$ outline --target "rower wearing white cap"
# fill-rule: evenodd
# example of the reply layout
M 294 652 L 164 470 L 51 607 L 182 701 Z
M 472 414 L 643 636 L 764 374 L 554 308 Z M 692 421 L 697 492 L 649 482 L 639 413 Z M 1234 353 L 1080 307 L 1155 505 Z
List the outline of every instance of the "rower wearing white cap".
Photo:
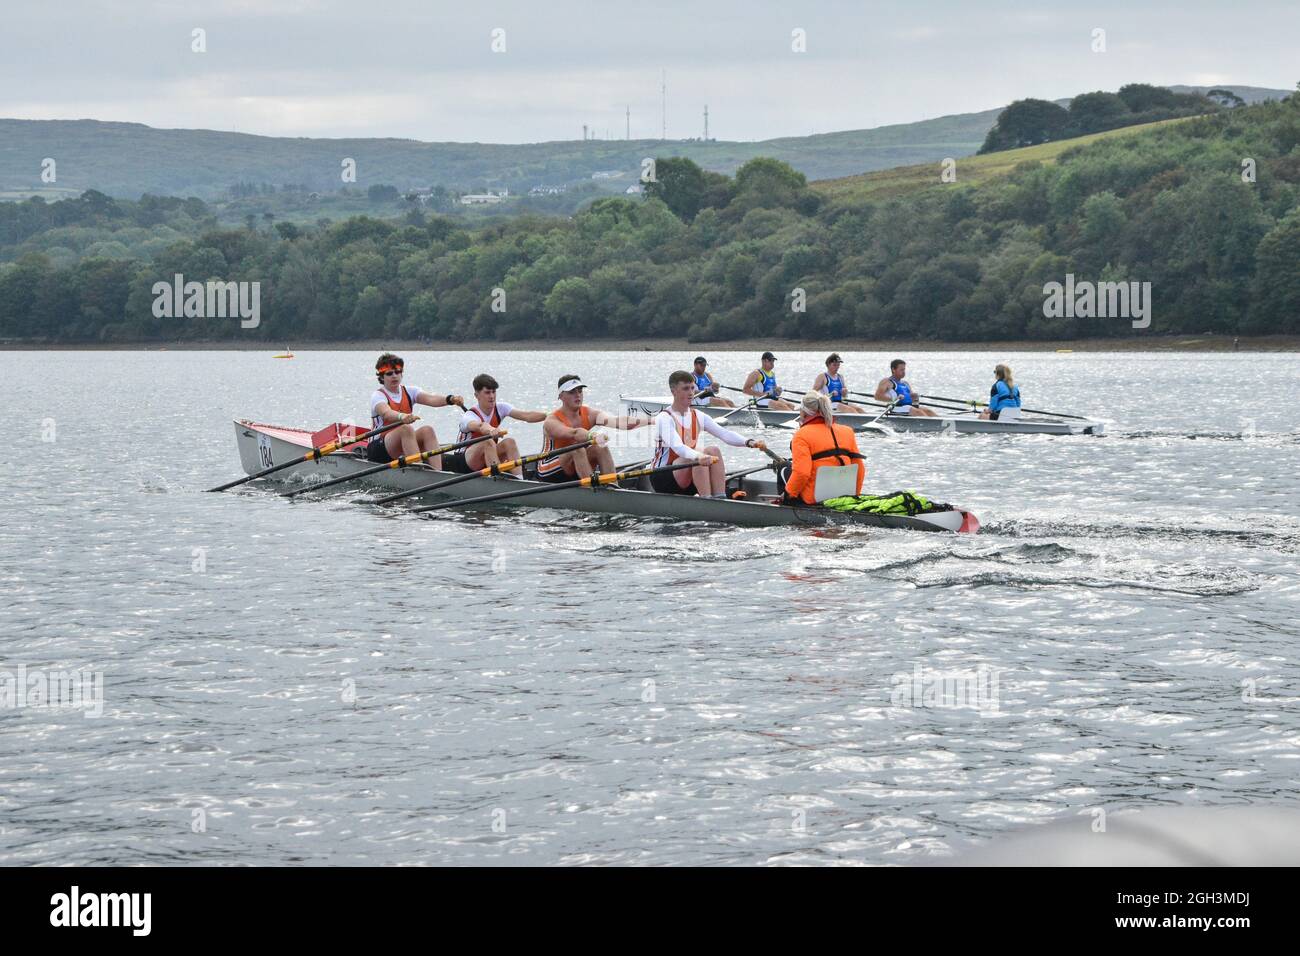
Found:
M 693 376 L 696 388 L 695 396 L 691 399 L 691 404 L 695 406 L 735 407 L 733 402 L 716 394 L 720 386 L 707 371 L 708 360 L 703 356 L 698 356 L 694 359 Z
M 794 410 L 795 406 L 779 398 L 782 390 L 778 385 L 774 368 L 777 357 L 768 350 L 762 354 L 760 368 L 750 373 L 743 386 L 743 391 L 753 399 L 758 408 L 781 410 Z
M 698 467 L 650 475 L 651 485 L 656 492 L 675 494 L 695 494 L 707 498 L 725 498 L 725 468 L 719 448 L 713 445 L 699 447 L 700 431 L 707 432 L 729 445 L 762 448 L 766 447 L 762 442 L 745 438 L 719 424 L 707 415 L 702 415 L 691 407 L 696 385 L 692 373 L 683 370 L 672 372 L 668 381 L 673 402 L 671 406 L 660 411 L 655 419 L 656 437 L 656 453 L 652 466 L 658 468 L 676 463 L 679 459 L 702 462 Z
M 561 407 L 552 412 L 544 421 L 542 454 L 585 441 L 593 427 L 603 426 L 629 430 L 648 424 L 647 420 L 612 415 L 584 404 L 585 386 L 577 375 L 570 374 L 561 377 L 558 384 Z M 539 480 L 557 482 L 590 476 L 594 472 L 611 473 L 615 470 L 612 453 L 600 443 L 540 462 L 537 475 Z

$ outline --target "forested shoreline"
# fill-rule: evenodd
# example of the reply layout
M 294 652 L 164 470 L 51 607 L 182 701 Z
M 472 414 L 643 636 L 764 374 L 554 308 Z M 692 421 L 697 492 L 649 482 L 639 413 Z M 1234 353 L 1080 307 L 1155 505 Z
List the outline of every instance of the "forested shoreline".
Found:
M 392 221 L 363 216 L 309 225 L 253 221 L 243 228 L 220 228 L 202 200 L 165 197 L 122 201 L 91 191 L 76 199 L 0 204 L 0 339 L 28 342 L 139 343 L 229 338 L 273 342 L 378 340 L 461 341 L 686 339 L 703 343 L 766 337 L 808 340 L 844 338 L 974 342 L 1179 334 L 1285 334 L 1300 330 L 1300 95 L 1284 101 L 1237 108 L 1067 150 L 1054 165 L 1022 164 L 1009 176 L 973 187 L 941 181 L 937 166 L 934 187 L 888 200 L 823 195 L 783 162 L 759 158 L 742 165 L 733 178 L 703 171 L 688 159 L 660 159 L 645 198 L 604 198 L 572 217 L 523 216 L 477 228 L 417 210 Z M 1151 282 L 1154 322 L 1142 333 L 1120 319 L 1045 317 L 1043 286 L 1068 274 L 1097 281 Z M 257 328 L 241 329 L 236 319 L 156 317 L 152 287 L 179 274 L 191 281 L 260 282 L 262 316 Z

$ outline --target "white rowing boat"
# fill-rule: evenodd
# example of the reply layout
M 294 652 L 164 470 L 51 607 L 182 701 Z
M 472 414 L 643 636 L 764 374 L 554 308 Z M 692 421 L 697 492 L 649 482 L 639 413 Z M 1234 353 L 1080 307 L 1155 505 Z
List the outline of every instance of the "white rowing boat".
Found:
M 1106 422 L 1095 420 L 1070 420 L 1040 416 L 1024 416 L 1019 419 L 1006 421 L 981 419 L 973 412 L 927 416 L 869 413 L 837 413 L 834 420 L 859 430 L 878 422 L 872 430 L 884 426 L 894 431 L 925 434 L 1082 435 L 1103 435 Z M 750 408 L 739 410 L 713 406 L 693 406 L 716 420 L 727 415 L 726 425 L 749 425 L 760 422 L 764 425 L 786 425 L 797 420 L 798 412 Z M 640 414 L 652 417 L 672 403 L 670 398 L 621 396 L 624 414 Z
M 754 527 L 790 525 L 852 524 L 926 531 L 976 532 L 980 523 L 973 513 L 959 509 L 925 512 L 912 516 L 838 512 L 818 507 L 796 507 L 766 503 L 777 494 L 776 482 L 748 475 L 729 479 L 728 492 L 742 490 L 749 496 L 744 500 L 703 498 L 652 492 L 644 478 L 631 487 L 618 486 L 599 489 L 561 488 L 502 503 L 533 507 L 553 507 L 593 513 L 620 514 L 680 521 L 703 521 Z M 316 432 L 243 420 L 234 422 L 242 468 L 250 475 L 286 462 L 303 459 L 306 452 L 337 436 L 324 430 Z M 375 466 L 355 449 L 328 455 L 281 470 L 266 480 L 298 482 L 343 477 Z M 543 482 L 503 477 L 477 477 L 412 498 L 426 501 L 473 498 L 518 488 L 543 487 Z M 444 474 L 421 464 L 386 470 L 359 480 L 388 490 L 407 491 L 428 484 Z

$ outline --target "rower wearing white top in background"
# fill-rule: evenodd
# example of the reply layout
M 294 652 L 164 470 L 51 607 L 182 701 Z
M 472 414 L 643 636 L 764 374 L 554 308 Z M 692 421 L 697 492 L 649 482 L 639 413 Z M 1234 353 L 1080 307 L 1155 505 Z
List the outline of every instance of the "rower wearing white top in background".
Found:
M 398 457 L 415 455 L 438 447 L 436 435 L 432 427 L 424 426 L 417 430 L 409 423 L 417 419 L 412 410 L 417 403 L 437 408 L 454 404 L 463 408 L 463 399 L 457 395 L 438 396 L 430 394 L 417 387 L 403 385 L 404 361 L 393 353 L 383 353 L 376 362 L 376 372 L 380 385 L 371 396 L 370 407 L 373 430 L 394 422 L 403 422 L 400 426 L 370 440 L 366 449 L 369 460 L 381 463 L 389 462 Z M 440 467 L 440 456 L 429 459 L 429 464 L 436 469 Z
M 697 390 L 691 404 L 698 407 L 708 406 L 723 407 L 735 407 L 733 402 L 727 399 L 718 397 L 717 392 L 721 386 L 707 372 L 707 361 L 705 357 L 699 356 L 694 359 L 693 376 Z
M 697 467 L 650 475 L 650 483 L 656 492 L 674 494 L 697 494 L 701 497 L 725 498 L 725 468 L 720 451 L 715 445 L 699 447 L 700 431 L 707 432 L 729 445 L 764 448 L 763 442 L 745 438 L 719 424 L 707 415 L 700 414 L 691 405 L 696 386 L 692 372 L 674 371 L 668 379 L 673 404 L 658 413 L 655 420 L 656 450 L 653 467 L 658 468 L 676 463 L 680 459 L 701 462 Z
M 830 398 L 833 412 L 864 413 L 866 409 L 845 400 L 849 392 L 846 380 L 838 373 L 843 361 L 838 353 L 832 353 L 825 361 L 826 371 L 818 375 L 813 384 L 813 390 L 825 394 Z
M 443 470 L 464 473 L 474 472 L 505 462 L 519 459 L 519 449 L 513 437 L 498 438 L 501 424 L 506 418 L 532 423 L 541 423 L 547 418 L 547 412 L 519 409 L 496 399 L 499 383 L 490 374 L 482 373 L 475 377 L 472 383 L 477 404 L 469 408 L 462 417 L 457 442 L 462 442 L 484 434 L 492 435 L 495 440 L 485 441 L 467 447 L 464 451 L 445 455 L 443 463 Z

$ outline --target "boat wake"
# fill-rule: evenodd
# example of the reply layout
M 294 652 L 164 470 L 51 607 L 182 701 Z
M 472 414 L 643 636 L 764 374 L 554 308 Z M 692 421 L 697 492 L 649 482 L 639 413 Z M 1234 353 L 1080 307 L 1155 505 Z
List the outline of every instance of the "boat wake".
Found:
M 1249 548 L 1264 549 L 1281 553 L 1300 553 L 1300 528 L 1275 530 L 1204 527 L 1188 525 L 1128 524 L 1094 524 L 1010 519 L 983 525 L 982 535 L 1016 538 L 1085 538 L 1111 541 L 1128 538 L 1141 539 L 1148 548 L 1153 538 L 1165 542 L 1201 542 L 1218 544 L 1235 543 Z

